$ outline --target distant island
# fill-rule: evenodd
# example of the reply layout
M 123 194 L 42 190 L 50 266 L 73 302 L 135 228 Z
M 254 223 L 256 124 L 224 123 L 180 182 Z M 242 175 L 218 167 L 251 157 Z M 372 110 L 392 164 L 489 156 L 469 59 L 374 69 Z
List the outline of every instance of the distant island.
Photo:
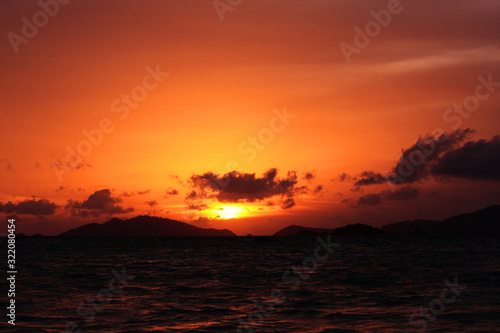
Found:
M 170 219 L 157 217 L 145 216 L 138 216 L 133 218 L 125 220 L 114 218 L 102 224 L 94 223 L 87 224 L 70 230 L 60 234 L 59 236 L 66 237 L 163 237 L 196 236 L 237 236 L 228 229 L 207 229 L 201 228 L 182 222 Z
M 278 231 L 272 236 L 310 236 L 330 234 L 338 236 L 384 236 L 391 235 L 395 236 L 408 235 L 453 236 L 486 235 L 500 235 L 500 205 L 495 205 L 473 212 L 454 216 L 441 221 L 433 220 L 415 220 L 390 223 L 378 228 L 363 224 L 349 224 L 342 227 L 330 229 L 326 228 L 315 228 L 292 225 Z M 210 229 L 200 228 L 187 223 L 165 218 L 146 216 L 139 216 L 125 220 L 114 218 L 102 224 L 92 223 L 75 228 L 60 234 L 63 237 L 168 237 L 191 236 L 237 236 L 233 232 L 227 229 Z
M 460 236 L 477 235 L 500 235 L 500 205 L 494 205 L 475 212 L 463 214 L 448 218 L 441 221 L 433 220 L 419 220 L 405 221 L 387 224 L 380 228 L 376 228 L 362 224 L 351 224 L 338 228 L 333 229 L 315 228 L 293 225 L 280 230 L 273 235 L 276 236 L 306 236 L 330 234 L 334 235 L 355 236 L 410 235 Z
M 273 236 L 303 236 L 322 235 L 326 234 L 339 235 L 387 235 L 387 233 L 377 228 L 372 227 L 368 225 L 357 223 L 359 224 L 350 224 L 336 229 L 314 228 L 293 225 L 285 228 L 275 233 Z
M 495 205 L 470 213 L 462 214 L 445 219 L 441 221 L 427 220 L 418 220 L 397 222 L 384 225 L 381 230 L 394 235 L 408 235 L 412 234 L 437 235 L 441 236 L 454 235 L 464 236 L 471 235 L 500 235 L 500 205 Z

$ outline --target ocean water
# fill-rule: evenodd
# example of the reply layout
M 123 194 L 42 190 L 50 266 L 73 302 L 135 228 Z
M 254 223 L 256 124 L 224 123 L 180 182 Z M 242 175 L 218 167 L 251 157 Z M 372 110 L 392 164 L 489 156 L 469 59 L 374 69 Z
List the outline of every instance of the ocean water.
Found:
M 263 238 L 238 237 L 222 238 L 135 238 L 69 239 L 52 237 L 17 239 L 16 326 L 8 325 L 4 310 L 0 331 L 11 332 L 64 332 L 67 326 L 76 332 L 376 332 L 500 332 L 500 246 L 497 238 L 455 238 L 451 239 L 416 237 L 392 238 L 333 237 L 331 241 L 340 245 L 329 252 L 318 243 L 317 237 Z M 5 294 L 8 288 L 3 278 L 0 284 L 3 310 L 7 306 Z M 460 286 L 451 291 L 444 280 Z M 3 260 L 1 270 L 7 271 Z

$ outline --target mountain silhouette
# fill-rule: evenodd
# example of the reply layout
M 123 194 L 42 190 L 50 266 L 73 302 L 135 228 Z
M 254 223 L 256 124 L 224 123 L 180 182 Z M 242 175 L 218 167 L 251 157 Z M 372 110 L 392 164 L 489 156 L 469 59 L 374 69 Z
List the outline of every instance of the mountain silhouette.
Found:
M 404 221 L 385 225 L 380 229 L 392 234 L 403 235 L 419 234 L 436 235 L 461 235 L 465 236 L 470 235 L 483 235 L 500 234 L 500 205 L 495 205 L 470 213 L 462 214 L 445 219 L 441 221 L 425 220 Z
M 368 225 L 357 223 L 359 224 L 350 224 L 339 228 L 333 229 L 317 228 L 313 228 L 305 227 L 294 225 L 287 227 L 275 233 L 274 236 L 311 236 L 328 234 L 337 235 L 366 235 L 364 236 L 373 235 L 385 235 L 385 232 L 377 228 L 372 227 Z
M 329 234 L 335 229 L 313 228 L 295 225 L 291 225 L 275 233 L 273 236 L 285 236 L 306 235 L 328 234 Z
M 274 236 L 302 236 L 327 234 L 338 235 L 382 235 L 386 234 L 395 235 L 432 235 L 443 236 L 452 235 L 456 236 L 500 234 L 500 205 L 495 205 L 470 213 L 462 214 L 445 219 L 441 221 L 433 220 L 421 220 L 405 221 L 387 224 L 380 228 L 376 228 L 363 224 L 351 224 L 335 229 L 315 228 L 293 225 L 287 227 L 275 233 Z
M 182 222 L 170 219 L 157 217 L 145 216 L 138 216 L 127 220 L 123 220 L 114 218 L 102 224 L 94 223 L 87 224 L 64 232 L 59 235 L 65 237 L 148 237 L 187 236 L 237 236 L 228 229 L 207 229 L 201 228 Z

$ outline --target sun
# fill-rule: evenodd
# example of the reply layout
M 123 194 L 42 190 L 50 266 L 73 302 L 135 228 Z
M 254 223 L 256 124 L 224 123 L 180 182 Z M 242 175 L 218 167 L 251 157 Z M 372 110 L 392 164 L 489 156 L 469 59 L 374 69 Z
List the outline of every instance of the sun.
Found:
M 236 218 L 240 216 L 244 213 L 244 209 L 243 207 L 235 206 L 221 206 L 217 212 L 220 217 L 224 219 L 229 219 Z

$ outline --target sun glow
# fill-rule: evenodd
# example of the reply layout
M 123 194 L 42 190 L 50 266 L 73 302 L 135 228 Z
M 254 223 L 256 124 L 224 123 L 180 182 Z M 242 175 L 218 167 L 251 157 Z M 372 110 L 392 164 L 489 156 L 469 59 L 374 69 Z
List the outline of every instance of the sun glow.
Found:
M 217 212 L 220 217 L 224 219 L 230 219 L 239 217 L 244 214 L 244 207 L 234 206 L 222 206 Z

